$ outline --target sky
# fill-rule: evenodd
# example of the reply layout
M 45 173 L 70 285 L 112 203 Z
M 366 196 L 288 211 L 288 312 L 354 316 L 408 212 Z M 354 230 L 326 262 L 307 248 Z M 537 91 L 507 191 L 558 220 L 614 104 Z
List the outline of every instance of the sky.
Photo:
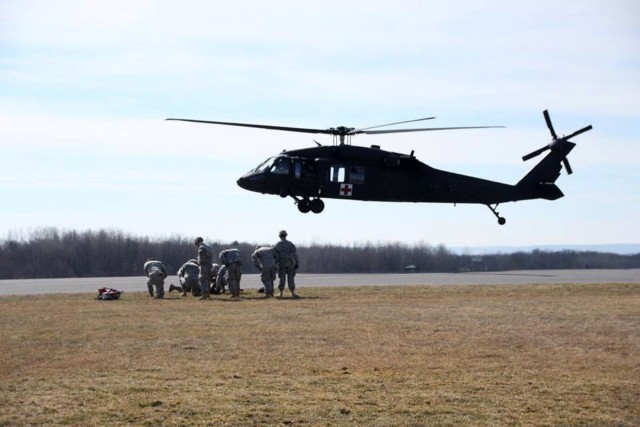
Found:
M 640 3 L 632 0 L 587 1 L 428 1 L 370 0 L 309 2 L 280 0 L 219 2 L 203 1 L 59 1 L 3 0 L 0 4 L 0 237 L 23 235 L 42 227 L 76 230 L 112 229 L 139 236 L 205 236 L 208 240 L 273 243 L 282 228 L 296 244 L 355 244 L 396 242 L 457 247 L 640 243 Z M 541 112 L 548 108 L 557 134 L 568 134 L 591 123 L 593 130 L 577 137 L 570 158 L 574 173 L 568 177 L 564 171 L 556 183 L 566 196 L 556 201 L 537 200 L 502 204 L 497 209 L 508 221 L 501 227 L 487 206 L 366 202 L 326 199 L 323 214 L 300 214 L 291 199 L 248 192 L 237 186 L 237 178 L 273 154 L 332 142 L 330 136 L 164 121 L 171 117 L 317 128 L 341 126 L 363 127 L 435 115 L 432 127 L 502 125 L 506 128 L 383 135 L 358 135 L 352 143 L 404 153 L 414 150 L 418 159 L 435 168 L 515 185 L 542 156 L 524 163 L 520 157 L 547 144 L 550 138 Z

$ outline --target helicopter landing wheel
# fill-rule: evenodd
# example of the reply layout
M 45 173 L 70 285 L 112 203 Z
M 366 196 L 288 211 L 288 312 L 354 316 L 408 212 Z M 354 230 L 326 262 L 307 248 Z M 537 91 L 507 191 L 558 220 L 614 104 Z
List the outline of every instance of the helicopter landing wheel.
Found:
M 498 223 L 499 225 L 503 225 L 506 223 L 506 219 L 503 217 L 501 217 L 497 211 L 498 204 L 496 204 L 493 208 L 490 204 L 485 205 L 489 208 L 496 217 L 498 219 Z
M 306 199 L 302 199 L 297 202 L 297 206 L 299 211 L 302 213 L 306 213 L 310 212 L 311 208 L 310 200 Z
M 317 214 L 321 213 L 324 209 L 325 206 L 323 201 L 321 199 L 317 198 L 312 200 L 311 200 L 309 204 L 310 205 L 310 209 L 313 213 Z

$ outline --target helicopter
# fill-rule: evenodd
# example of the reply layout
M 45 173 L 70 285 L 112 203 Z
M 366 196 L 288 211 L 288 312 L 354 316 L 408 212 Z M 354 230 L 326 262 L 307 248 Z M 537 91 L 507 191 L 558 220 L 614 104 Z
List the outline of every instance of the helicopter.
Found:
M 238 179 L 237 184 L 243 189 L 255 192 L 293 198 L 298 210 L 303 213 L 320 213 L 326 208 L 322 199 L 341 199 L 365 201 L 485 204 L 496 217 L 500 225 L 504 225 L 507 220 L 496 211 L 500 203 L 537 199 L 555 200 L 565 195 L 555 184 L 563 165 L 568 175 L 573 173 L 567 157 L 575 145 L 570 139 L 593 128 L 589 125 L 566 136 L 558 137 L 551 121 L 549 113 L 545 110 L 543 116 L 552 138 L 550 143 L 522 157 L 526 161 L 548 151 L 550 152 L 518 182 L 512 185 L 435 169 L 418 160 L 412 150 L 410 154 L 404 154 L 382 150 L 379 145 L 359 146 L 351 144 L 352 137 L 359 134 L 378 134 L 465 129 L 499 128 L 504 126 L 483 126 L 412 128 L 384 130 L 378 128 L 434 119 L 429 117 L 362 128 L 356 128 L 343 126 L 319 129 L 188 119 L 170 118 L 166 120 L 256 128 L 272 130 L 318 134 L 328 134 L 333 136 L 333 145 L 322 145 L 314 140 L 316 147 L 284 151 L 264 161 Z

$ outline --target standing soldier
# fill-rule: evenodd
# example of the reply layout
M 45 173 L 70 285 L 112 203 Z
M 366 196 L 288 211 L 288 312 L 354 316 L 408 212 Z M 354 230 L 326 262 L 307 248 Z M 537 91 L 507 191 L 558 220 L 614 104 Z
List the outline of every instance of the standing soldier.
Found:
M 195 245 L 198 246 L 198 256 L 197 260 L 199 267 L 199 274 L 198 279 L 202 296 L 201 296 L 200 300 L 210 300 L 210 281 L 212 265 L 212 258 L 213 258 L 211 250 L 209 246 L 205 244 L 202 237 L 197 237 L 195 240 Z
M 272 298 L 274 291 L 274 283 L 276 275 L 276 264 L 274 255 L 274 251 L 271 247 L 258 245 L 252 255 L 253 264 L 261 271 L 261 280 L 264 286 L 265 298 Z
M 180 281 L 181 285 L 180 287 L 171 285 L 169 290 L 170 292 L 174 290 L 182 291 L 182 296 L 186 296 L 186 292 L 191 292 L 193 296 L 200 296 L 201 292 L 199 282 L 199 266 L 196 259 L 191 259 L 182 265 L 178 271 L 177 275 Z
M 219 257 L 221 262 L 226 268 L 225 276 L 231 297 L 235 299 L 239 298 L 240 293 L 241 267 L 240 253 L 239 250 L 234 248 L 235 249 L 226 249 L 220 252 Z
M 167 276 L 167 270 L 164 264 L 154 258 L 149 258 L 144 265 L 144 272 L 148 279 L 147 284 L 150 297 L 156 299 L 164 299 L 164 280 Z M 154 285 L 156 289 L 156 293 L 154 297 Z
M 278 265 L 279 284 L 278 288 L 280 292 L 279 296 L 281 299 L 286 281 L 289 289 L 292 295 L 292 298 L 298 298 L 298 296 L 295 292 L 295 281 L 294 277 L 299 265 L 299 261 L 295 245 L 286 239 L 287 233 L 284 229 L 279 232 L 280 241 L 273 246 L 275 258 Z

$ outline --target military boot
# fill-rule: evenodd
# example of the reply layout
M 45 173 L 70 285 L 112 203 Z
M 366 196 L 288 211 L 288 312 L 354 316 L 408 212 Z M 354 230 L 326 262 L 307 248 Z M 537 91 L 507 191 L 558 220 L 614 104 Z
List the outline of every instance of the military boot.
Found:
M 174 285 L 172 284 L 170 284 L 169 288 L 169 292 L 178 291 L 182 291 L 182 288 Z

